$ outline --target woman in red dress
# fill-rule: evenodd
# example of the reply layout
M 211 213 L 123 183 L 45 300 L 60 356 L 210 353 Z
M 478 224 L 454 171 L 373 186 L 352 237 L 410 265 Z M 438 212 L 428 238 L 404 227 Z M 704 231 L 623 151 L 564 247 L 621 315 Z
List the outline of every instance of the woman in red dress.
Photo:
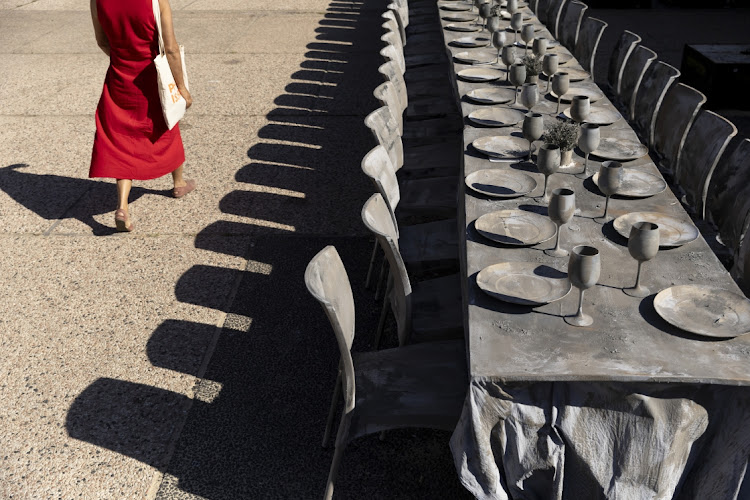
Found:
M 157 75 L 153 59 L 158 53 L 158 34 L 151 0 L 91 0 L 91 11 L 97 43 L 110 58 L 110 64 L 96 113 L 96 130 L 89 176 L 113 178 L 117 180 L 118 201 L 119 205 L 115 215 L 117 231 L 132 231 L 134 227 L 128 212 L 128 199 L 133 179 L 144 180 L 157 178 L 171 172 L 174 183 L 173 196 L 180 199 L 195 188 L 195 181 L 183 179 L 184 151 L 178 124 L 170 131 L 163 118 L 157 84 Z M 171 8 L 168 0 L 159 0 L 163 38 L 167 58 L 178 88 L 189 109 L 193 99 L 184 84 L 179 46 L 174 35 Z

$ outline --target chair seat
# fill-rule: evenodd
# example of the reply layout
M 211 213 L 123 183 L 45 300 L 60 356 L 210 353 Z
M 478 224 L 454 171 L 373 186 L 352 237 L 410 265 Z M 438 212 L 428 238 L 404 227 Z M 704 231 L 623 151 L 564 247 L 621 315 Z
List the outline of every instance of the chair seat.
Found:
M 433 177 L 458 176 L 460 168 L 461 145 L 454 142 L 443 142 L 436 144 L 427 144 L 411 146 L 404 149 L 404 164 L 397 174 L 400 181 Z
M 468 386 L 464 341 L 447 341 L 421 344 L 377 351 L 353 354 L 355 370 L 356 390 L 356 405 L 350 415 L 348 441 L 360 436 L 395 428 L 414 427 L 452 430 L 458 422 Z
M 410 344 L 451 339 L 460 339 L 464 337 L 463 323 L 461 285 L 461 279 L 459 273 L 447 276 L 415 283 L 412 287 L 412 330 L 409 341 Z
M 399 233 L 399 248 L 409 274 L 423 274 L 427 272 L 457 272 L 459 260 L 458 235 L 458 220 L 454 218 L 427 223 L 401 227 Z
M 401 198 L 396 213 L 398 217 L 412 215 L 429 215 L 447 218 L 455 214 L 457 203 L 457 197 L 458 177 L 448 176 L 423 179 L 407 180 L 401 184 Z

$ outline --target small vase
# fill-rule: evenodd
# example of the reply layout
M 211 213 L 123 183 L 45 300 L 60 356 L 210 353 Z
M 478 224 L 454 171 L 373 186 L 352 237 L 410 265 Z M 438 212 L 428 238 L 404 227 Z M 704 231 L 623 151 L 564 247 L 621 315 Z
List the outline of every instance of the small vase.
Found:
M 561 162 L 560 162 L 562 167 L 570 166 L 572 163 L 572 158 L 573 150 L 571 149 L 569 150 L 565 150 L 561 151 Z
M 525 83 L 538 83 L 538 75 L 527 75 L 526 78 Z

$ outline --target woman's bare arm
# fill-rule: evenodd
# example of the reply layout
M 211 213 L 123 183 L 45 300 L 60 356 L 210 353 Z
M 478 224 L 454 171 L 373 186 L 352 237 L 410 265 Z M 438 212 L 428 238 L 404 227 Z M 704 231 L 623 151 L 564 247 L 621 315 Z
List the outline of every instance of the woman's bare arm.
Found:
M 96 40 L 98 45 L 104 53 L 108 56 L 110 55 L 110 46 L 107 38 L 104 32 L 98 19 L 98 15 L 97 11 L 96 0 L 90 0 L 90 7 L 95 34 Z
M 159 0 L 162 34 L 167 59 L 178 89 L 180 93 L 186 101 L 187 109 L 192 105 L 192 98 L 185 84 L 183 77 L 182 61 L 179 46 L 174 33 L 171 7 L 168 0 Z

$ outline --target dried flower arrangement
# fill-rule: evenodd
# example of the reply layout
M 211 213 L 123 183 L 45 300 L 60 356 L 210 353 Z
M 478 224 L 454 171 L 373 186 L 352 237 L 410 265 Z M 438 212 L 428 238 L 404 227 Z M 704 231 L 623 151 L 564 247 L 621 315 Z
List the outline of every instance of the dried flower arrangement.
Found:
M 526 68 L 526 76 L 537 76 L 542 73 L 543 65 L 542 60 L 534 55 L 527 55 L 522 58 L 522 61 Z
M 559 120 L 546 129 L 543 138 L 544 142 L 550 144 L 554 144 L 560 147 L 561 152 L 570 151 L 575 147 L 578 139 L 579 128 L 576 123 Z

